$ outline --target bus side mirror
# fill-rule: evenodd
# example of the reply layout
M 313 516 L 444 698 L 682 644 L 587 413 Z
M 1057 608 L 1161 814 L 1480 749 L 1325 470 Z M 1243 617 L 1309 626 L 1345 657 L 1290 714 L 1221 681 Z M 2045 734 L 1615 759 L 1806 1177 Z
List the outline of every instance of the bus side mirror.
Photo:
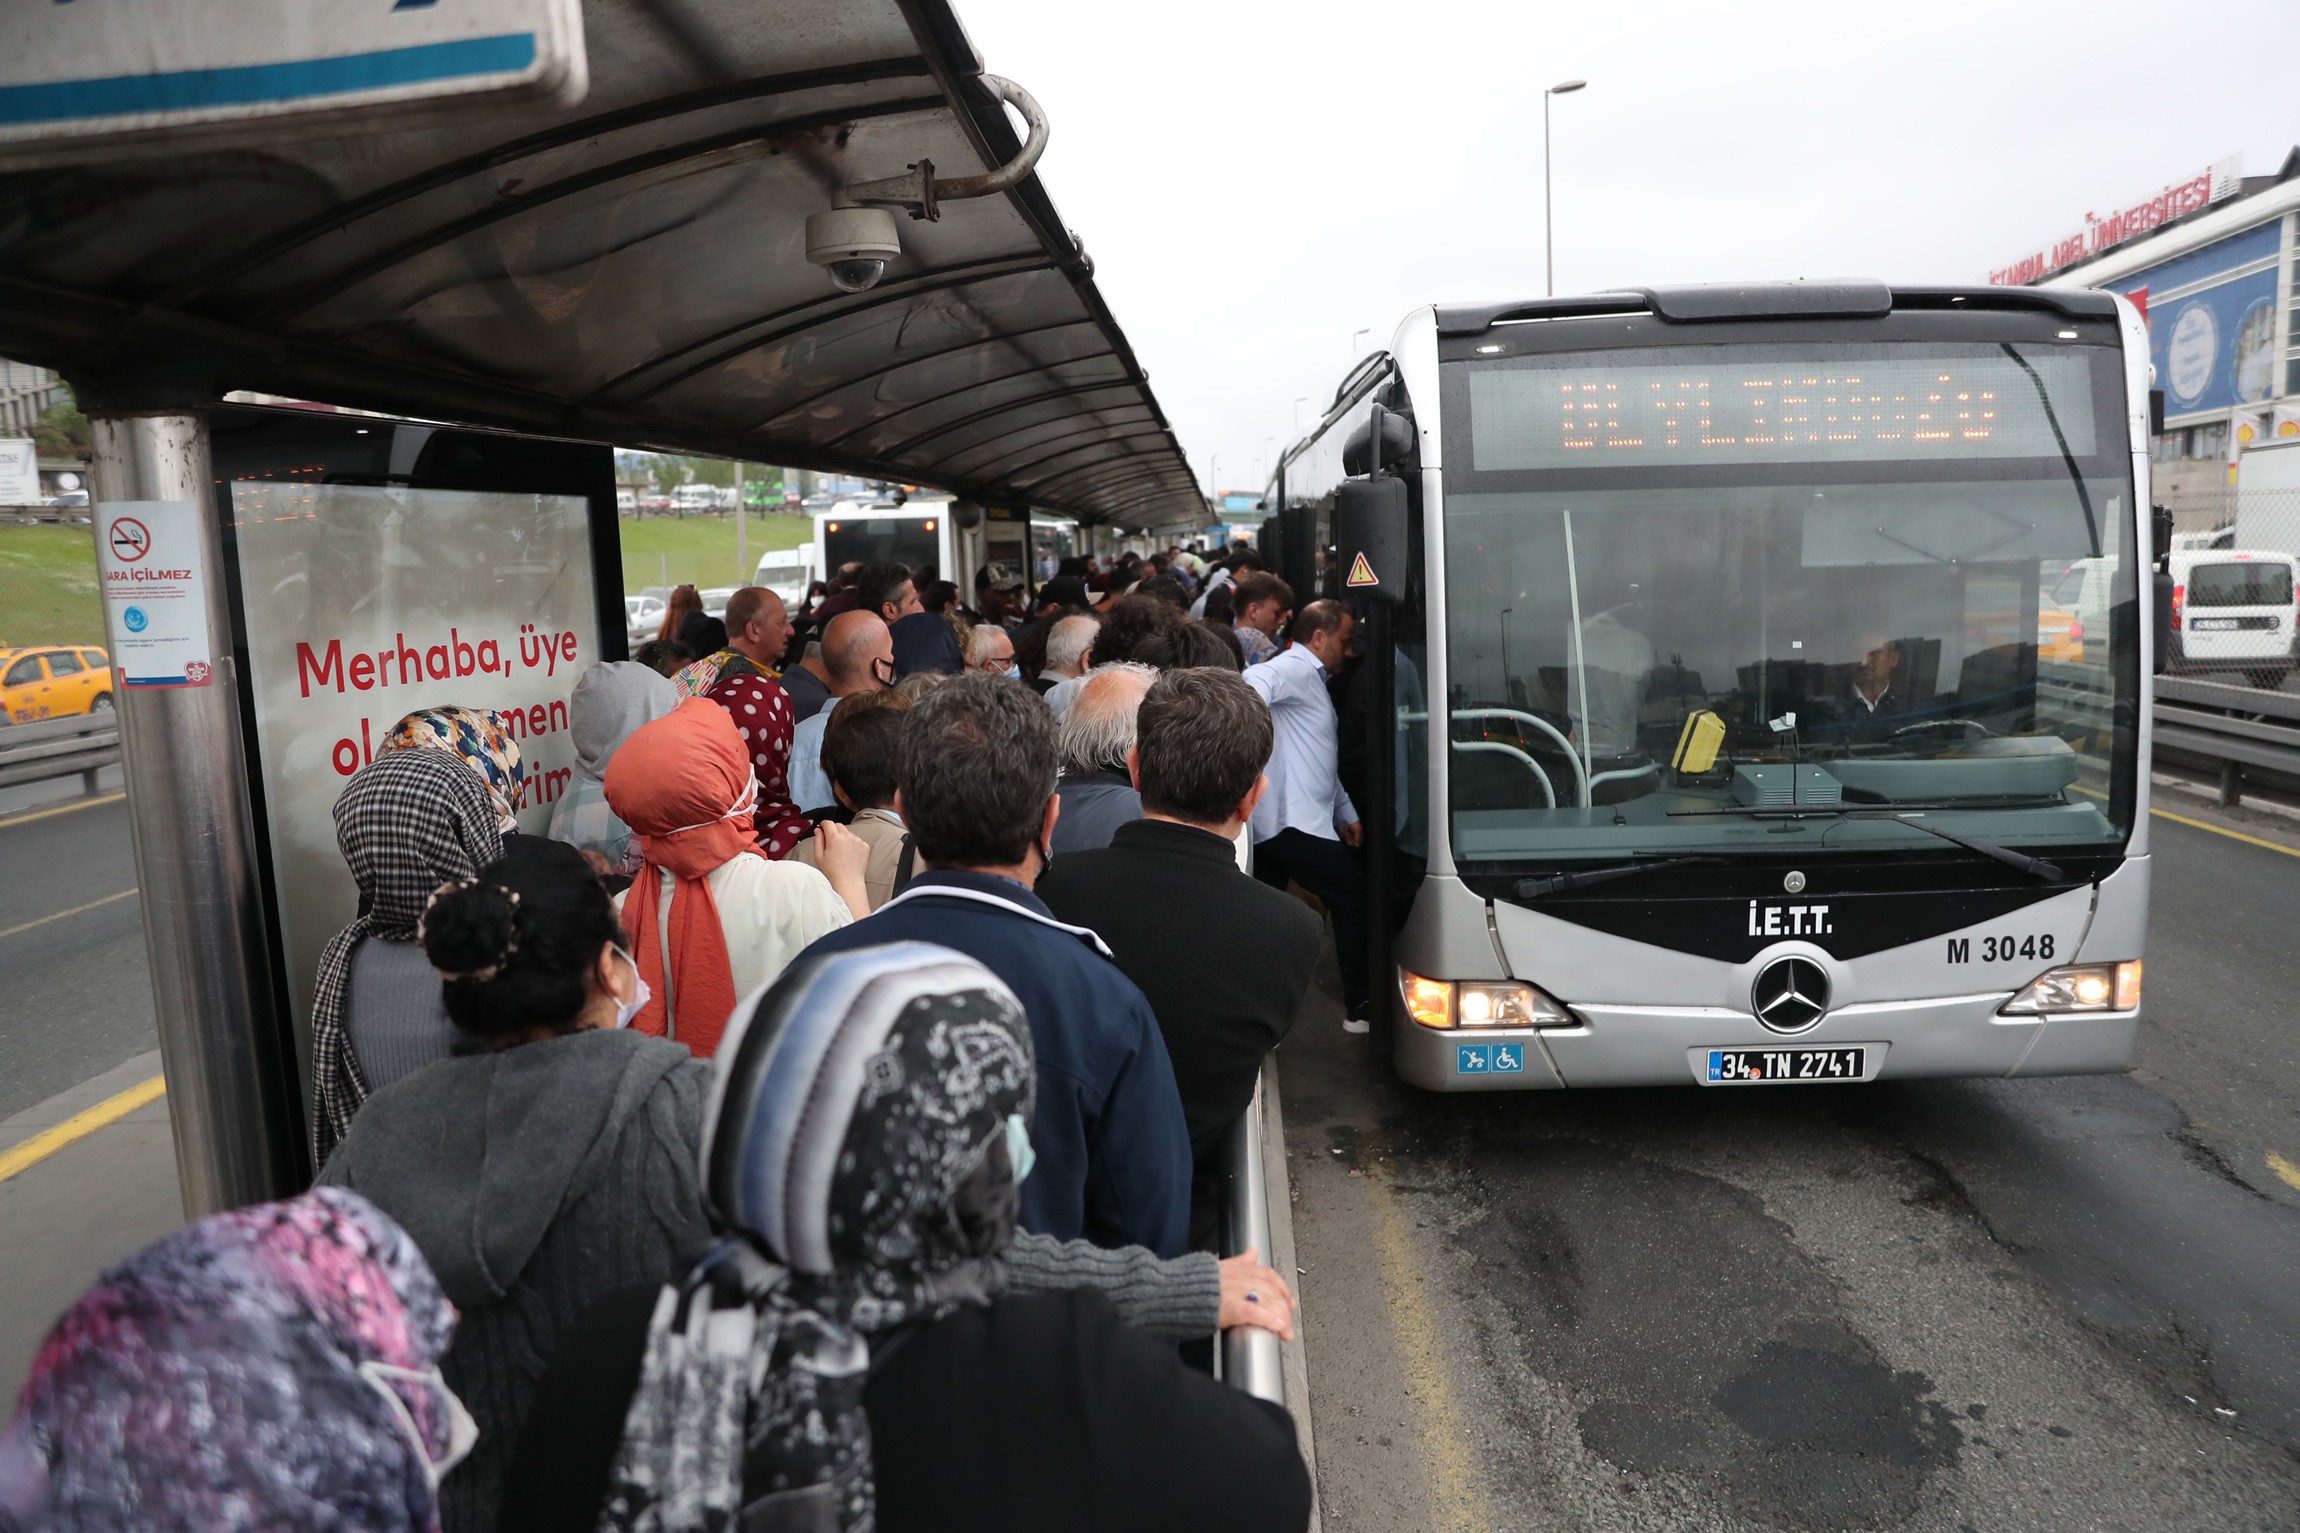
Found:
M 1414 444 L 1414 425 L 1409 417 L 1377 406 L 1368 423 L 1357 428 L 1345 441 L 1343 449 L 1343 466 L 1345 474 L 1355 476 L 1375 472 L 1401 461 L 1411 454 Z M 1377 424 L 1381 434 L 1381 450 L 1378 462 L 1373 461 L 1372 436 Z
M 2149 430 L 2152 437 L 2161 437 L 2165 429 L 2165 392 L 2160 388 L 2151 388 L 2148 393 Z
M 1338 488 L 1333 520 L 1334 536 L 1342 567 L 1341 595 L 1368 597 L 1395 605 L 1404 599 L 1409 573 L 1409 494 L 1403 479 L 1386 476 L 1346 481 Z
M 2174 515 L 2170 507 L 2160 505 L 2152 506 L 2153 554 L 2152 563 L 2161 564 L 2168 558 L 2173 546 L 2174 526 Z

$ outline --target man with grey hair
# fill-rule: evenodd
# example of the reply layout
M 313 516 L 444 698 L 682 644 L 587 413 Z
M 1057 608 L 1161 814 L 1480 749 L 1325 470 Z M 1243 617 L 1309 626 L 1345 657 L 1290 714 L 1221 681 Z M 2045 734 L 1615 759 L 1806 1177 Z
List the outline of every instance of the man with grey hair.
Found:
M 985 622 L 972 625 L 964 635 L 963 658 L 966 670 L 1019 678 L 1014 668 L 1015 649 L 1011 636 L 998 624 Z
M 1030 683 L 1041 695 L 1045 695 L 1058 684 L 1082 674 L 1101 623 L 1099 616 L 1090 612 L 1065 616 L 1056 620 L 1048 634 L 1043 670 Z
M 1159 674 L 1154 668 L 1129 660 L 1098 666 L 1088 673 L 1060 722 L 1057 739 L 1062 775 L 1057 794 L 1063 807 L 1050 844 L 1057 855 L 1106 847 L 1119 826 L 1142 817 L 1142 803 L 1127 770 L 1127 754 L 1135 745 L 1137 713 L 1142 699 Z

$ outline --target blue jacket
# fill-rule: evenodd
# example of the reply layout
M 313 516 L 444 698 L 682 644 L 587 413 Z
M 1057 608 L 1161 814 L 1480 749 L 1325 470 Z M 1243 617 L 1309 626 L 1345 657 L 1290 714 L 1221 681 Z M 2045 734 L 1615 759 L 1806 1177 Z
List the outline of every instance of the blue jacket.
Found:
M 1135 1243 L 1170 1258 L 1186 1250 L 1192 1155 L 1179 1094 L 1160 1028 L 1147 1001 L 1093 933 L 1056 922 L 1043 903 L 1017 882 L 989 874 L 926 872 L 873 915 L 815 941 L 808 953 L 839 952 L 909 939 L 937 943 L 970 955 L 997 974 L 1015 993 L 1027 1013 L 1036 1055 L 1036 1102 L 1030 1131 L 1036 1166 L 1020 1188 L 1020 1223 L 1025 1230 L 1061 1239 L 1085 1238 L 1106 1248 Z

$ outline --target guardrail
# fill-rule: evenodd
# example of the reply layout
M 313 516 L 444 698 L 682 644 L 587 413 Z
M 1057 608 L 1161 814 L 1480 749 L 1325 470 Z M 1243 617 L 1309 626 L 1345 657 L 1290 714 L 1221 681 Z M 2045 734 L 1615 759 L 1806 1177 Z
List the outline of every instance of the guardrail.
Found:
M 121 759 L 116 715 L 106 712 L 0 727 L 0 788 L 78 773 L 83 776 L 86 792 L 96 792 L 98 770 Z
M 1230 1129 L 1224 1146 L 1221 1251 L 1225 1257 L 1256 1249 L 1264 1263 L 1275 1267 L 1277 1259 L 1272 1238 L 1263 1145 L 1263 1088 L 1258 1080 L 1251 1102 Z M 1225 1382 L 1259 1399 L 1285 1405 L 1281 1343 L 1275 1334 L 1258 1326 L 1241 1326 L 1221 1333 L 1218 1350 L 1219 1375 Z
M 2300 780 L 2300 695 L 2182 677 L 2160 676 L 2155 679 L 2155 717 L 2153 743 L 2156 752 L 2202 758 L 2218 768 L 2220 801 L 2232 807 L 2241 801 L 2246 766 Z

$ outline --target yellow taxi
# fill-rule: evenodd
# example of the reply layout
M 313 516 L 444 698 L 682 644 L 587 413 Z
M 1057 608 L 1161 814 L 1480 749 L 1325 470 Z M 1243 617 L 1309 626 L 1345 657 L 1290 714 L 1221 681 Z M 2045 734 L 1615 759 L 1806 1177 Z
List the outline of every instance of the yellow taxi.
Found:
M 2040 593 L 2038 601 L 2038 655 L 2041 660 L 2081 663 L 2085 658 L 2084 627 L 2076 615 L 2049 596 Z
M 77 646 L 44 646 L 38 647 L 0 648 L 0 713 L 9 723 L 26 723 L 50 718 L 107 711 L 114 707 L 112 671 L 108 655 L 102 648 Z

